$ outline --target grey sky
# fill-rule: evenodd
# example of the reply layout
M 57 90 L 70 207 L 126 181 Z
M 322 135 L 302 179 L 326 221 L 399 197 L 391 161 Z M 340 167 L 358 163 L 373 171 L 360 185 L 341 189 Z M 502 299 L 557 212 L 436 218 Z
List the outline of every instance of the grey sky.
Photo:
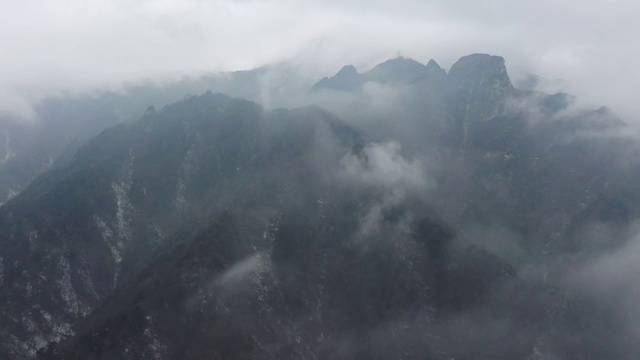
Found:
M 311 0 L 307 1 L 275 0 L 256 1 L 248 0 L 63 0 L 0 0 L 0 107 L 1 111 L 28 115 L 29 101 L 61 90 L 73 90 L 116 86 L 124 81 L 212 71 L 245 69 L 294 58 L 298 63 L 320 74 L 336 72 L 342 65 L 350 62 L 363 69 L 398 53 L 425 62 L 432 57 L 447 69 L 459 57 L 476 51 L 505 56 L 510 74 L 517 79 L 530 71 L 548 79 L 564 79 L 567 90 L 596 105 L 608 105 L 629 119 L 639 113 L 635 97 L 640 91 L 640 67 L 636 65 L 640 55 L 640 44 L 635 38 L 640 31 L 640 3 L 632 1 L 576 0 L 547 0 L 527 1 L 499 0 L 478 1 L 368 0 Z

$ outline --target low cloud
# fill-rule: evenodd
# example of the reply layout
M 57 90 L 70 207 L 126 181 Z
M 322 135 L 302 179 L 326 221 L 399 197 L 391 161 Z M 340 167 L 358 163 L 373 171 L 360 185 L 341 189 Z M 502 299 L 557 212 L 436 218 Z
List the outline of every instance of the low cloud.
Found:
M 632 121 L 637 113 L 635 95 L 639 92 L 640 76 L 636 63 L 640 48 L 632 39 L 638 28 L 635 21 L 640 7 L 636 2 L 620 2 L 614 6 L 599 0 L 585 4 L 576 0 L 546 1 L 527 4 L 496 0 L 480 4 L 466 0 L 452 3 L 404 0 L 391 4 L 385 1 L 335 1 L 233 0 L 135 1 L 131 0 L 51 2 L 42 0 L 29 0 L 4 5 L 0 18 L 0 46 L 4 51 L 0 63 L 0 94 L 8 94 L 0 104 L 3 112 L 19 117 L 30 116 L 23 105 L 58 92 L 119 87 L 122 83 L 149 78 L 164 78 L 208 72 L 248 69 L 292 59 L 319 78 L 335 72 L 344 64 L 351 63 L 363 70 L 398 54 L 425 62 L 432 57 L 447 69 L 461 56 L 476 52 L 492 53 L 504 56 L 511 75 L 516 79 L 538 74 L 550 83 L 562 82 L 564 88 L 586 102 L 608 106 Z
M 360 154 L 349 154 L 342 158 L 340 177 L 344 180 L 371 187 L 387 189 L 392 192 L 406 191 L 427 190 L 434 187 L 435 183 L 427 177 L 423 166 L 419 161 L 405 158 L 401 153 L 401 145 L 394 141 L 384 143 L 374 143 L 366 145 Z
M 232 287 L 244 282 L 249 277 L 260 271 L 264 271 L 268 263 L 268 257 L 262 253 L 257 253 L 237 262 L 217 277 L 215 284 L 222 287 Z
M 386 143 L 371 143 L 367 145 L 359 153 L 346 155 L 341 159 L 338 179 L 355 189 L 370 191 L 374 196 L 361 212 L 359 232 L 355 235 L 355 240 L 361 243 L 365 239 L 382 234 L 385 218 L 390 211 L 400 206 L 409 196 L 424 196 L 424 192 L 434 188 L 436 182 L 426 175 L 425 168 L 419 160 L 405 158 L 402 154 L 399 143 L 391 141 Z M 408 230 L 411 219 L 411 214 L 405 214 L 394 226 L 395 230 Z

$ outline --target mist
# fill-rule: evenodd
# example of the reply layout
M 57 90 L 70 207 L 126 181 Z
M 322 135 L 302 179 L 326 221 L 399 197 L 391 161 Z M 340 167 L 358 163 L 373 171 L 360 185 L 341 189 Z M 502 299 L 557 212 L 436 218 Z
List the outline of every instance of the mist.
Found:
M 640 55 L 640 45 L 631 40 L 639 29 L 636 21 L 640 8 L 635 2 L 617 2 L 614 7 L 603 1 L 584 3 L 571 0 L 556 2 L 547 1 L 525 4 L 496 0 L 481 5 L 468 1 L 451 4 L 439 1 L 428 2 L 405 0 L 392 4 L 383 1 L 365 2 L 355 0 L 322 2 L 316 1 L 291 2 L 280 0 L 258 1 L 134 1 L 130 0 L 53 2 L 39 0 L 3 4 L 0 19 L 0 47 L 4 50 L 0 65 L 0 108 L 3 114 L 19 118 L 33 118 L 32 105 L 47 96 L 104 89 L 120 89 L 124 84 L 148 79 L 171 82 L 182 76 L 198 76 L 205 73 L 253 69 L 261 66 L 285 62 L 293 63 L 319 78 L 335 72 L 344 64 L 353 64 L 364 70 L 385 59 L 401 54 L 424 62 L 433 57 L 447 70 L 459 56 L 476 52 L 504 55 L 515 83 L 534 74 L 545 80 L 538 82 L 547 92 L 566 91 L 591 104 L 606 104 L 632 121 L 637 115 L 634 104 L 640 78 L 635 61 Z
M 414 359 L 635 359 L 640 352 L 640 283 L 636 278 L 640 256 L 640 136 L 636 95 L 640 92 L 640 73 L 635 63 L 640 47 L 634 40 L 640 4 L 573 1 L 516 4 L 503 0 L 485 2 L 401 1 L 171 0 L 99 0 L 60 2 L 33 0 L 3 6 L 0 19 L 0 175 L 0 336 L 10 341 L 0 345 L 0 357 L 53 358 L 129 357 L 274 359 L 293 358 Z

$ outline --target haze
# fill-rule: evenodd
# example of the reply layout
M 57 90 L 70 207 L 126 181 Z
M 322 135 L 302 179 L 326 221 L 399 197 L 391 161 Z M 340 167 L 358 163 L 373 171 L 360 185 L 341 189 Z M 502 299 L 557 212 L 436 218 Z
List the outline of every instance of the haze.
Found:
M 119 87 L 122 83 L 144 79 L 163 80 L 206 72 L 248 69 L 278 62 L 291 61 L 319 76 L 334 74 L 343 64 L 354 63 L 360 70 L 399 54 L 425 62 L 434 57 L 446 70 L 460 56 L 476 52 L 497 54 L 506 58 L 508 69 L 515 83 L 533 73 L 544 78 L 544 91 L 566 91 L 593 105 L 607 105 L 631 123 L 635 114 L 635 96 L 640 90 L 640 71 L 636 66 L 640 45 L 632 39 L 639 30 L 640 3 L 628 1 L 555 1 L 517 2 L 502 0 L 483 1 L 420 1 L 416 0 L 380 1 L 348 0 L 344 1 L 232 0 L 173 0 L 153 1 L 125 0 L 13 1 L 3 0 L 0 13 L 0 112 L 13 117 L 28 118 L 32 115 L 31 104 L 44 96 L 60 93 Z

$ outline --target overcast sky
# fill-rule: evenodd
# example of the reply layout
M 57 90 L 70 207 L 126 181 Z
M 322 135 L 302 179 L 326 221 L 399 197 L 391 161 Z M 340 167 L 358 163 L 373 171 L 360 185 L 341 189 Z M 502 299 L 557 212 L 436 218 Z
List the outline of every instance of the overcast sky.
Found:
M 478 52 L 504 56 L 513 79 L 532 72 L 550 80 L 562 79 L 568 90 L 594 105 L 607 105 L 628 119 L 640 113 L 636 98 L 640 92 L 640 42 L 636 39 L 640 31 L 640 2 L 608 0 L 546 0 L 528 1 L 506 0 L 438 0 L 434 1 L 416 0 L 298 0 L 154 0 L 0 0 L 0 111 L 27 114 L 30 99 L 62 90 L 100 88 L 134 80 L 208 71 L 247 69 L 291 59 L 321 74 L 336 72 L 343 64 L 352 63 L 362 69 L 399 54 L 424 62 L 432 57 L 447 69 L 462 55 Z

